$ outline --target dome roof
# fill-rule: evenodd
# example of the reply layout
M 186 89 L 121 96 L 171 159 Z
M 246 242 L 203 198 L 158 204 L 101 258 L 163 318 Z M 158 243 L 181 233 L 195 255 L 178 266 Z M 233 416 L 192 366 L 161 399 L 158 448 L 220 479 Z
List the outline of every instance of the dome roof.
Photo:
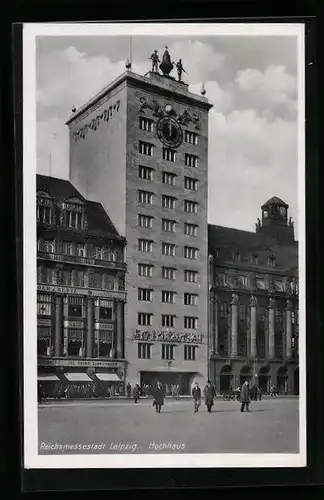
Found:
M 266 207 L 270 205 L 276 204 L 286 206 L 284 207 L 288 208 L 288 206 L 284 201 L 279 198 L 275 196 L 271 198 L 267 201 L 267 202 L 263 204 L 261 208 Z

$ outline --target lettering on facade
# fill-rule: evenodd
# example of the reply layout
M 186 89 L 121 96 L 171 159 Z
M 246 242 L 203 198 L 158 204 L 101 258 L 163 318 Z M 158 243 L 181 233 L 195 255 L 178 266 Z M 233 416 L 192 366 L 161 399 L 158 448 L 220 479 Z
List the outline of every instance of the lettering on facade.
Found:
M 123 368 L 123 362 L 113 361 L 90 360 L 62 359 L 57 359 L 49 358 L 47 359 L 38 359 L 38 366 L 50 366 L 73 367 L 92 367 L 113 368 Z
M 80 139 L 84 139 L 87 135 L 89 130 L 97 130 L 97 129 L 103 121 L 107 123 L 113 115 L 113 111 L 118 112 L 120 108 L 121 102 L 120 100 L 117 100 L 115 104 L 110 106 L 101 113 L 94 118 L 74 133 L 73 136 L 74 142 Z
M 114 328 L 114 324 L 98 323 L 94 323 L 94 328 L 100 330 L 113 330 Z
M 64 320 L 64 327 L 67 328 L 79 328 L 83 329 L 84 328 L 84 324 L 83 321 L 74 321 Z
M 125 293 L 123 292 L 115 292 L 100 290 L 90 290 L 83 288 L 65 287 L 53 285 L 37 285 L 37 290 L 43 292 L 53 292 L 61 294 L 84 295 L 99 297 L 111 298 L 115 296 L 115 295 L 119 297 Z
M 203 335 L 198 333 L 175 332 L 163 331 L 155 331 L 157 330 L 149 331 L 143 331 L 136 329 L 133 335 L 133 340 L 149 342 L 155 342 L 187 343 L 202 344 L 203 342 Z

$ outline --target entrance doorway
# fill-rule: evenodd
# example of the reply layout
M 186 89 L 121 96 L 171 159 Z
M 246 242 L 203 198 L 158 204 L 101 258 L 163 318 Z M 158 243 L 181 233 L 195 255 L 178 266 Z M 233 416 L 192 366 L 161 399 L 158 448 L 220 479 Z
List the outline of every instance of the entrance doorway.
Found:
M 251 366 L 247 365 L 243 366 L 240 372 L 240 385 L 242 386 L 247 379 L 250 383 L 252 377 L 251 372 Z
M 297 367 L 294 372 L 294 393 L 295 395 L 299 395 L 299 367 Z
M 268 366 L 262 366 L 259 371 L 258 382 L 259 388 L 263 391 L 261 392 L 266 393 L 270 392 L 270 367 Z
M 280 367 L 277 372 L 277 390 L 278 394 L 286 394 L 288 389 L 288 377 L 287 368 L 285 367 Z
M 220 393 L 225 393 L 230 391 L 232 383 L 233 376 L 232 374 L 232 370 L 230 365 L 224 365 L 221 370 L 220 375 Z

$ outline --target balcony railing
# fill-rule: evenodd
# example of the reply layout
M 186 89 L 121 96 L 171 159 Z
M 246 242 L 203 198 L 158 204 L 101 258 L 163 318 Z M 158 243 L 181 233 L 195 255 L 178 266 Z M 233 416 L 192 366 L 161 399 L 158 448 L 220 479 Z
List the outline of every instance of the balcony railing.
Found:
M 47 260 L 62 262 L 70 262 L 80 264 L 102 267 L 106 267 L 111 269 L 126 270 L 126 263 L 119 261 L 111 261 L 107 260 L 84 257 L 73 255 L 67 255 L 55 253 L 45 252 L 37 252 L 37 258 Z

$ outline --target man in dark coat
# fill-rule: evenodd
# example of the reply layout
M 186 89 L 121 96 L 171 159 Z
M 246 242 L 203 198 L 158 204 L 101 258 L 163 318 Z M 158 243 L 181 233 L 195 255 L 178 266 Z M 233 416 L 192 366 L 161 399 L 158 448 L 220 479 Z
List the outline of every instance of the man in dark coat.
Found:
M 192 390 L 192 394 L 194 401 L 194 411 L 195 413 L 199 411 L 199 408 L 201 404 L 201 390 L 198 382 L 196 382 L 194 387 Z
M 140 389 L 139 384 L 136 384 L 133 390 L 133 392 L 134 402 L 137 403 L 139 399 L 140 395 Z
M 161 408 L 164 404 L 164 390 L 161 383 L 159 382 L 157 382 L 157 384 L 153 392 L 154 398 L 154 405 L 156 409 L 156 412 L 160 413 L 161 412 Z
M 130 398 L 131 398 L 131 394 L 132 388 L 130 382 L 128 382 L 127 387 L 127 397 Z
M 209 381 L 208 379 L 207 384 L 204 389 L 204 393 L 205 403 L 207 407 L 208 413 L 211 413 L 211 409 L 213 405 L 214 399 L 214 398 L 216 395 L 216 391 L 214 386 L 212 385 L 210 379 Z
M 246 411 L 250 411 L 249 408 L 250 399 L 249 388 L 249 382 L 246 380 L 243 385 L 241 389 L 240 399 L 241 405 L 241 410 L 239 411 L 243 412 L 245 407 L 246 407 Z

